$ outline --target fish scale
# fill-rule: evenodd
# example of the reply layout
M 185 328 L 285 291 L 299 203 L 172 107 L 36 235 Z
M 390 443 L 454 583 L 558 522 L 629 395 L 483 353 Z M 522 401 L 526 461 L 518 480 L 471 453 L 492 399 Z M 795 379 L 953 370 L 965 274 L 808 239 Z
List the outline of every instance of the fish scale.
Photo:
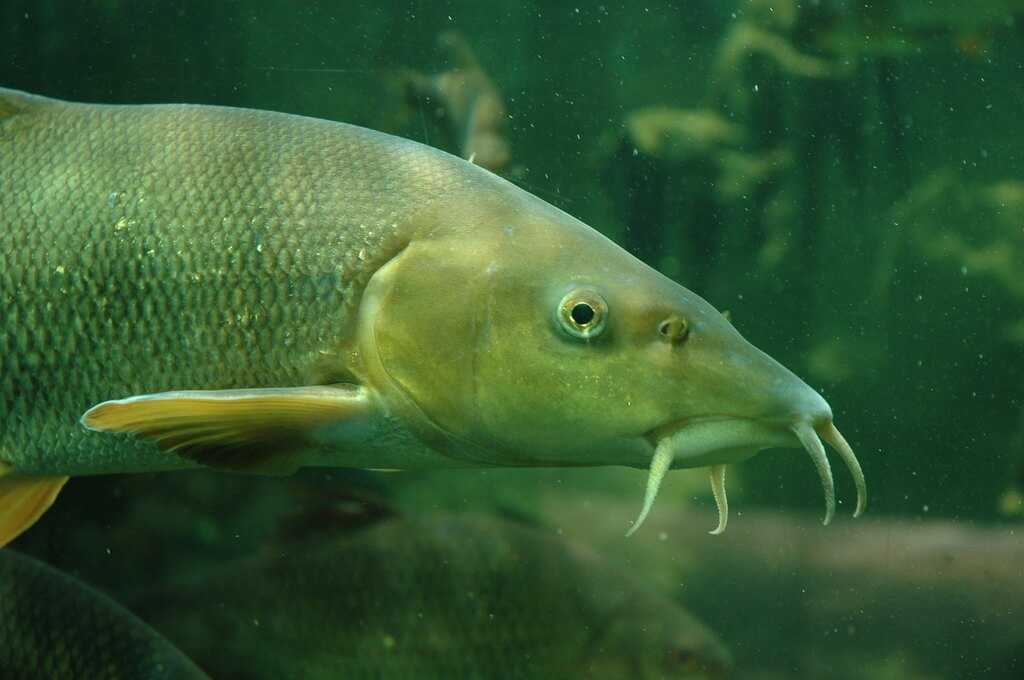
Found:
M 35 560 L 12 551 L 4 551 L 0 556 L 0 674 L 5 678 L 43 678 L 57 680 L 93 677 L 160 680 L 203 680 L 207 677 L 176 649 L 125 609 L 92 588 Z
M 6 320 L 0 327 L 0 409 L 9 423 L 0 434 L 10 463 L 22 474 L 83 473 L 192 465 L 190 461 L 157 450 L 152 444 L 99 435 L 80 428 L 78 417 L 91 406 L 108 398 L 198 387 L 210 389 L 299 385 L 307 383 L 315 356 L 341 342 L 338 333 L 368 277 L 367 259 L 375 262 L 395 251 L 396 232 L 386 227 L 428 206 L 421 193 L 411 202 L 392 187 L 410 183 L 442 189 L 459 178 L 432 172 L 432 152 L 371 131 L 292 116 L 174 105 L 133 108 L 67 104 L 0 91 L 30 106 L 0 123 L 0 275 Z M 390 184 L 393 197 L 384 211 L 369 198 Z

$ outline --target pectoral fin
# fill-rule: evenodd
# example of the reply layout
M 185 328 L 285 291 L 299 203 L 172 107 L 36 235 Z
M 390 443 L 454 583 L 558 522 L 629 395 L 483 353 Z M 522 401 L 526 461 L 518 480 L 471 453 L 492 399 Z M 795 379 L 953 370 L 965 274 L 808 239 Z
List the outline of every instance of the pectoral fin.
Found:
M 4 546 L 32 526 L 53 503 L 62 487 L 68 479 L 68 476 L 52 477 L 27 477 L 5 476 L 10 467 L 0 462 L 0 547 Z
M 154 442 L 160 447 L 207 466 L 233 471 L 273 474 L 290 474 L 302 465 L 303 456 L 313 447 L 313 436 L 319 428 L 369 417 L 373 411 L 364 389 L 357 386 L 340 384 L 330 386 L 204 391 L 169 392 L 104 402 L 92 408 L 82 416 L 81 423 L 91 430 L 128 433 Z

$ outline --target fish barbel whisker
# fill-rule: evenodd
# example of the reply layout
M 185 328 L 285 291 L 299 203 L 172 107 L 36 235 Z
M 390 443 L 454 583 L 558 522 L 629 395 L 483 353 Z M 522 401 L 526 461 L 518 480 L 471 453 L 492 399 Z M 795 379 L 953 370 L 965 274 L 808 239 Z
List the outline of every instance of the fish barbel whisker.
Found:
M 862 514 L 866 506 L 866 483 L 862 469 L 852 449 L 845 439 L 831 421 L 819 432 L 822 439 L 830 445 L 839 455 L 847 467 L 853 478 L 857 494 L 857 505 L 853 516 L 858 517 Z
M 814 429 L 809 422 L 802 421 L 792 426 L 792 430 L 809 454 L 820 477 L 825 497 L 826 511 L 823 524 L 828 525 L 834 517 L 835 507 L 835 495 L 833 478 L 830 466 L 822 443 Z
M 662 481 L 665 475 L 670 468 L 674 457 L 674 452 L 670 441 L 666 440 L 658 444 L 650 466 L 643 507 L 635 523 L 626 533 L 626 537 L 631 536 L 639 528 L 646 518 L 656 497 Z
M 719 516 L 719 523 L 717 527 L 708 533 L 714 535 L 721 534 L 726 528 L 728 520 L 728 504 L 725 483 L 725 464 L 717 464 L 709 466 L 709 473 L 712 490 Z
M 822 440 L 835 449 L 849 470 L 854 480 L 858 499 L 854 517 L 861 516 L 866 505 L 866 487 L 863 472 L 852 449 L 831 421 L 819 426 L 820 430 L 816 430 L 809 420 L 802 420 L 789 427 L 810 456 L 820 478 L 825 498 L 826 509 L 823 524 L 828 525 L 834 518 L 836 501 L 833 475 Z M 667 438 L 657 445 L 650 465 L 643 507 L 637 519 L 625 536 L 631 536 L 644 522 L 652 507 L 663 479 L 674 460 L 678 443 Z M 716 463 L 708 466 L 711 486 L 719 516 L 718 526 L 708 533 L 715 535 L 722 533 L 726 528 L 728 520 L 728 503 L 725 484 L 725 463 Z

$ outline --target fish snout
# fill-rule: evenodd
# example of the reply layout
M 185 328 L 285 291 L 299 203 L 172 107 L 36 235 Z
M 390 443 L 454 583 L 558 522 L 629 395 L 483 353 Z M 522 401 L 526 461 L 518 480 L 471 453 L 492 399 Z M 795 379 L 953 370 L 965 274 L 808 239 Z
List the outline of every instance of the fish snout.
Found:
M 647 515 L 665 473 L 673 467 L 707 467 L 714 496 L 719 512 L 719 526 L 710 533 L 719 534 L 727 527 L 728 505 L 725 490 L 725 468 L 727 464 L 741 461 L 764 449 L 799 446 L 807 451 L 820 478 L 826 504 L 825 525 L 833 519 L 836 504 L 833 478 L 823 441 L 834 449 L 852 475 L 857 494 L 855 517 L 861 515 L 866 505 L 866 485 L 860 465 L 851 448 L 834 424 L 832 409 L 824 397 L 789 370 L 745 340 L 727 323 L 712 323 L 706 319 L 690 325 L 688 341 L 692 341 L 693 357 L 688 365 L 695 370 L 689 381 L 683 416 L 647 433 L 654 445 L 643 506 L 639 516 L 627 535 L 634 533 Z
M 833 416 L 831 407 L 821 395 L 795 374 L 771 357 L 740 338 L 739 347 L 730 348 L 729 357 L 725 364 L 737 378 L 736 386 L 740 393 L 732 395 L 737 403 L 742 396 L 747 402 L 746 408 L 740 406 L 741 414 L 788 430 L 793 422 L 809 422 L 816 428 L 832 420 Z
M 796 421 L 804 421 L 809 423 L 816 431 L 820 428 L 824 427 L 833 420 L 833 413 L 831 407 L 821 394 L 802 381 L 796 378 L 800 385 L 799 394 L 789 396 L 789 401 L 792 419 Z

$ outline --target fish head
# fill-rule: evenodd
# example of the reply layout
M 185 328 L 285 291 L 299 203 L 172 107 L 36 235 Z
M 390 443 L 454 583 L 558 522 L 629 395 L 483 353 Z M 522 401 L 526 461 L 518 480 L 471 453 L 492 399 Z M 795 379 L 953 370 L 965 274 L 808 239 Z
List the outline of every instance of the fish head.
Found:
M 819 433 L 834 442 L 831 408 L 822 397 L 799 378 L 745 340 L 727 318 L 698 295 L 653 270 L 592 229 L 539 200 L 527 211 L 498 207 L 482 218 L 501 226 L 414 241 L 382 271 L 365 324 L 373 327 L 372 345 L 387 378 L 404 399 L 451 442 L 463 444 L 461 455 L 483 465 L 621 465 L 651 468 L 656 483 L 669 467 L 714 467 L 741 460 L 769 447 L 803 446 L 828 469 Z M 829 475 L 825 494 L 831 498 Z

